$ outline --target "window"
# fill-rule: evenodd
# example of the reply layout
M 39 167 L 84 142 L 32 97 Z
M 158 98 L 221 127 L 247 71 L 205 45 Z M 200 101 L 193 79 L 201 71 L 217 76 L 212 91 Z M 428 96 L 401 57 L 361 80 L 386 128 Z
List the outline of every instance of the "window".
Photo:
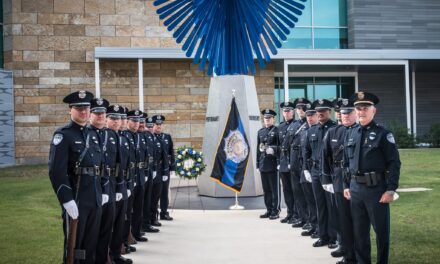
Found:
M 313 49 L 344 49 L 348 48 L 347 8 L 346 0 L 309 0 L 304 3 L 305 8 L 301 17 L 299 17 L 299 21 L 288 37 L 288 40 L 284 42 L 282 48 Z

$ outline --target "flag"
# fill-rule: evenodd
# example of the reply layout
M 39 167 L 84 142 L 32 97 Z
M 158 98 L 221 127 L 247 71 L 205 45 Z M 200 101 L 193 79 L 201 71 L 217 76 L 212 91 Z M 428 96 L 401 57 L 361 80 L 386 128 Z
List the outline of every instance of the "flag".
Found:
M 242 188 L 247 166 L 250 148 L 248 142 L 242 121 L 241 121 L 237 106 L 233 97 L 229 114 L 224 130 L 223 135 L 219 143 L 216 154 L 213 169 L 210 177 L 223 186 L 236 192 L 240 192 Z

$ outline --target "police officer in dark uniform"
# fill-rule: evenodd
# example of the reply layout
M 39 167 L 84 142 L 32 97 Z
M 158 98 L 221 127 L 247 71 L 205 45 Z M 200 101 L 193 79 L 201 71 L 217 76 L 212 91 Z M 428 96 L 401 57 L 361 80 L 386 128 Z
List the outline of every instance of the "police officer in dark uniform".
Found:
M 310 174 L 306 174 L 303 172 L 301 172 L 300 177 L 300 181 L 301 185 L 304 195 L 307 206 L 307 223 L 303 227 L 304 231 L 300 234 L 303 236 L 310 236 L 314 239 L 320 237 L 317 231 L 318 227 L 317 220 L 317 212 L 316 203 L 312 187 L 312 179 Z M 305 113 L 307 125 L 299 132 L 300 136 L 300 143 L 301 147 L 300 154 L 301 155 L 299 165 L 304 166 L 304 162 L 310 163 L 310 160 L 303 160 L 303 153 L 305 152 L 307 132 L 310 127 L 317 125 L 318 121 L 316 110 L 314 109 L 309 101 L 304 101 L 307 99 L 301 98 L 303 99 L 297 99 L 304 102 L 303 107 L 296 105 L 297 114 L 301 117 Z M 292 148 L 295 148 L 295 141 L 293 141 Z M 291 167 L 295 167 L 294 163 Z M 291 160 L 295 160 L 293 157 Z
M 318 241 L 314 242 L 313 247 L 319 247 L 329 245 L 330 248 L 336 248 L 337 246 L 336 240 L 337 236 L 336 231 L 333 226 L 329 225 L 329 217 L 332 199 L 329 192 L 327 192 L 323 189 L 321 176 L 322 176 L 321 162 L 322 154 L 323 139 L 329 128 L 336 125 L 336 123 L 330 119 L 330 111 L 332 107 L 332 103 L 328 100 L 324 99 L 318 99 L 313 102 L 312 106 L 317 111 L 318 117 L 318 124 L 309 128 L 305 140 L 305 146 L 303 155 L 303 159 L 311 162 L 304 162 L 304 174 L 311 174 L 313 191 L 316 203 L 318 220 L 318 229 L 320 237 Z
M 102 195 L 102 212 L 99 236 L 96 252 L 96 263 L 107 264 L 108 256 L 108 250 L 111 237 L 114 219 L 115 205 L 115 188 L 116 182 L 113 174 L 111 176 L 111 169 L 115 170 L 117 155 L 117 139 L 114 132 L 112 130 L 105 128 L 106 122 L 106 113 L 109 103 L 106 99 L 100 98 L 94 98 L 91 102 L 91 115 L 89 128 L 95 131 L 99 138 L 102 156 L 102 163 L 100 167 Z
M 50 148 L 49 159 L 49 175 L 53 188 L 62 207 L 62 211 L 64 238 L 64 244 L 66 248 L 69 231 L 69 226 L 72 219 L 78 219 L 75 250 L 77 254 L 76 259 L 81 263 L 95 263 L 95 254 L 101 216 L 102 202 L 102 192 L 99 177 L 100 173 L 99 168 L 101 164 L 101 151 L 97 134 L 93 131 L 88 129 L 86 125 L 90 115 L 90 102 L 93 98 L 93 94 L 86 91 L 79 91 L 67 95 L 62 102 L 69 104 L 70 110 L 71 122 L 65 126 L 58 129 L 54 133 Z M 64 262 L 66 259 L 67 249 L 64 252 Z
M 265 109 L 261 111 L 264 119 L 264 127 L 258 131 L 257 146 L 257 152 L 256 167 L 259 169 L 261 176 L 264 195 L 264 199 L 267 211 L 259 217 L 261 218 L 268 218 L 272 220 L 279 218 L 280 208 L 280 196 L 279 183 L 280 185 L 279 177 L 277 173 L 277 167 L 279 163 L 277 152 L 278 152 L 279 146 L 278 128 L 274 126 L 274 116 L 276 116 L 276 112 L 270 109 Z
M 123 243 L 123 232 L 126 213 L 127 187 L 126 186 L 125 177 L 127 172 L 128 164 L 129 149 L 128 140 L 124 137 L 119 136 L 122 125 L 122 118 L 126 119 L 124 108 L 118 105 L 112 105 L 107 108 L 107 124 L 110 142 L 108 145 L 107 151 L 110 161 L 107 169 L 110 176 L 110 181 L 115 182 L 115 207 L 114 222 L 112 230 L 112 235 L 109 249 L 109 253 L 112 261 L 117 264 L 130 264 L 132 261 L 121 256 L 121 246 Z
M 155 115 L 152 117 L 153 127 L 154 141 L 155 145 L 154 154 L 155 167 L 157 172 L 155 176 L 153 174 L 153 183 L 151 203 L 150 220 L 150 224 L 153 226 L 161 226 L 161 224 L 158 220 L 158 206 L 160 198 L 162 193 L 162 189 L 164 180 L 163 176 L 169 175 L 169 168 L 168 153 L 164 143 L 161 139 L 160 134 L 161 131 L 157 130 L 162 124 L 164 117 L 159 115 Z
M 300 136 L 302 131 L 304 131 L 307 125 L 304 109 L 305 105 L 310 102 L 304 98 L 296 98 L 292 105 L 295 108 L 299 118 L 297 121 L 290 124 L 287 130 L 287 143 L 290 163 L 291 183 L 293 194 L 295 198 L 295 206 L 298 211 L 298 218 L 292 221 L 292 227 L 303 227 L 307 223 L 308 217 L 308 213 L 307 206 L 303 190 L 300 181 L 302 171 L 301 140 Z
M 355 259 L 354 250 L 353 228 L 349 201 L 344 198 L 343 193 L 344 172 L 343 167 L 344 142 L 346 133 L 352 127 L 356 126 L 356 118 L 353 104 L 347 99 L 338 98 L 333 101 L 335 111 L 341 115 L 340 119 L 341 124 L 330 128 L 327 133 L 324 139 L 323 146 L 322 169 L 323 177 L 330 178 L 330 182 L 326 188 L 333 191 L 336 202 L 336 208 L 338 220 L 338 228 L 340 236 L 340 246 L 336 251 L 330 252 L 333 257 L 344 257 L 341 263 L 356 263 Z M 344 121 L 341 118 L 343 115 Z
M 168 210 L 169 202 L 169 193 L 170 177 L 175 177 L 175 160 L 174 147 L 172 139 L 170 134 L 164 133 L 163 132 L 165 117 L 162 115 L 156 115 L 156 121 L 153 128 L 157 138 L 161 141 L 166 153 L 169 167 L 169 173 L 162 175 L 163 184 L 162 189 L 160 200 L 160 209 L 161 207 L 160 216 L 160 220 L 172 221 L 173 219 L 169 214 Z
M 145 118 L 145 126 L 142 133 L 148 145 L 147 150 L 149 172 L 148 178 L 145 184 L 145 191 L 143 212 L 142 231 L 150 233 L 156 233 L 160 231 L 159 229 L 153 227 L 150 223 L 151 200 L 152 196 L 153 188 L 153 180 L 157 175 L 155 157 L 155 147 L 156 149 L 155 142 L 153 132 L 153 126 L 154 126 L 152 117 L 148 117 L 148 116 L 145 112 L 142 117 Z
M 289 150 L 288 137 L 286 136 L 288 127 L 294 122 L 294 110 L 293 103 L 289 102 L 283 102 L 279 105 L 283 112 L 284 121 L 279 124 L 278 129 L 278 141 L 280 142 L 279 161 L 278 169 L 283 187 L 284 198 L 287 208 L 287 215 L 285 218 L 281 219 L 281 223 L 292 223 L 292 219 L 294 216 L 295 207 L 293 189 L 292 176 L 290 172 Z M 295 217 L 297 218 L 297 214 Z
M 351 201 L 356 258 L 359 264 L 371 263 L 370 225 L 372 225 L 376 234 L 377 256 L 377 263 L 382 264 L 388 263 L 390 236 L 390 212 L 389 203 L 393 201 L 393 197 L 398 186 L 401 164 L 398 150 L 392 133 L 374 121 L 376 110 L 375 106 L 379 101 L 378 97 L 373 94 L 365 92 L 358 92 L 350 98 L 354 104 L 357 117 L 360 125 L 349 130 L 345 139 L 344 166 L 348 168 L 351 178 L 348 188 L 344 189 L 344 196 Z

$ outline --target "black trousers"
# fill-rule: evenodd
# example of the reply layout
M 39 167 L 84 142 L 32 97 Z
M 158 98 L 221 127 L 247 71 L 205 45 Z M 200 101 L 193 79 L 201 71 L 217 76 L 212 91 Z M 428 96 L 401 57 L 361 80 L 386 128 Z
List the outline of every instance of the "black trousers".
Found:
M 340 234 L 339 223 L 339 218 L 335 194 L 325 191 L 326 202 L 328 215 L 328 230 L 329 236 L 331 240 L 336 240 L 339 234 Z
M 355 261 L 354 245 L 353 224 L 351 215 L 350 202 L 349 200 L 345 199 L 342 192 L 335 192 L 335 195 L 338 213 L 339 225 L 340 241 L 341 247 L 345 252 L 345 259 L 351 261 Z
M 389 204 L 379 203 L 380 198 L 386 190 L 385 186 L 379 185 L 375 187 L 368 187 L 364 184 L 359 184 L 353 181 L 352 181 L 350 185 L 351 201 L 351 211 L 352 215 L 356 257 L 359 264 L 371 263 L 371 252 L 370 229 L 370 225 L 372 225 L 376 234 L 377 258 L 377 264 L 387 264 L 388 262 L 390 238 L 390 213 Z
M 166 176 L 168 177 L 167 181 L 163 181 L 162 185 L 162 189 L 160 199 L 160 206 L 161 210 L 160 215 L 163 216 L 167 214 L 168 213 L 169 199 L 169 190 L 170 180 L 170 176 Z M 161 177 L 163 176 L 158 176 Z
M 99 235 L 96 251 L 96 264 L 106 264 L 107 262 L 110 241 L 111 241 L 113 225 L 114 225 L 115 207 L 115 202 L 109 202 L 102 206 L 102 215 L 101 219 Z
M 279 185 L 280 183 L 278 175 L 276 171 L 272 171 L 274 172 L 261 172 L 262 186 L 263 188 L 265 205 L 267 209 L 267 211 L 271 213 L 272 214 L 278 214 L 280 211 L 280 190 Z
M 134 188 L 133 195 L 133 211 L 132 215 L 131 224 L 132 226 L 131 231 L 134 237 L 140 237 L 142 218 L 143 209 L 144 195 L 144 186 L 142 185 L 138 185 Z
M 314 196 L 312 187 L 312 183 L 306 182 L 302 182 L 301 185 L 304 195 L 307 206 L 307 222 L 309 222 L 316 231 L 317 228 L 317 215 L 316 202 Z
M 308 215 L 307 205 L 304 192 L 303 191 L 300 181 L 300 175 L 301 171 L 292 171 L 291 174 L 291 181 L 294 199 L 294 201 L 295 207 L 298 213 L 298 217 L 304 222 L 307 222 L 307 213 Z
M 123 239 L 124 242 L 128 242 L 129 235 L 131 226 L 133 206 L 134 196 L 133 194 L 134 190 L 133 190 L 131 195 L 127 198 L 126 215 L 124 224 Z
M 279 172 L 283 188 L 284 199 L 286 204 L 287 210 L 287 216 L 292 216 L 293 214 L 295 203 L 293 188 L 292 176 L 290 172 Z
M 85 259 L 77 261 L 80 263 L 95 263 L 95 259 L 96 247 L 98 239 L 99 229 L 101 219 L 102 209 L 101 207 L 91 208 L 86 208 L 79 206 L 79 213 L 77 229 L 76 243 L 75 250 L 85 250 Z M 67 255 L 67 242 L 68 236 L 69 226 L 71 219 L 63 208 L 62 215 L 63 221 L 64 243 L 64 259 L 63 263 L 65 263 Z
M 150 222 L 157 220 L 158 210 L 158 204 L 161 196 L 162 190 L 162 181 L 161 177 L 160 179 L 156 178 L 162 176 L 157 176 L 153 181 L 152 187 L 151 202 L 150 211 L 149 216 Z
M 314 195 L 316 206 L 317 211 L 318 229 L 319 235 L 321 239 L 325 239 L 326 240 L 330 239 L 329 232 L 328 224 L 329 220 L 329 215 L 327 206 L 326 193 L 321 184 L 320 180 L 316 177 L 312 177 L 312 187 Z
M 113 258 L 117 257 L 121 255 L 121 246 L 125 239 L 123 236 L 125 225 L 125 221 L 127 209 L 127 200 L 121 200 L 115 203 L 115 216 L 113 229 L 112 238 L 110 245 L 110 256 Z
M 144 199 L 143 208 L 142 227 L 142 228 L 146 228 L 149 224 L 150 226 L 150 213 L 151 209 L 153 184 L 152 181 L 153 181 L 151 175 L 150 176 L 148 180 L 145 184 Z

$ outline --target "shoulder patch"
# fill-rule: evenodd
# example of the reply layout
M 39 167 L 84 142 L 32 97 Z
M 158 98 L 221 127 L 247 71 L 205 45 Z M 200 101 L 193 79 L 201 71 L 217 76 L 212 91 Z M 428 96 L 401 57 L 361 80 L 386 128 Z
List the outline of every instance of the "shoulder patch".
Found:
M 395 144 L 395 140 L 393 134 L 392 133 L 388 133 L 386 137 L 387 137 L 387 139 L 390 143 Z
M 58 133 L 54 135 L 52 143 L 55 145 L 58 145 L 63 139 L 63 134 Z

